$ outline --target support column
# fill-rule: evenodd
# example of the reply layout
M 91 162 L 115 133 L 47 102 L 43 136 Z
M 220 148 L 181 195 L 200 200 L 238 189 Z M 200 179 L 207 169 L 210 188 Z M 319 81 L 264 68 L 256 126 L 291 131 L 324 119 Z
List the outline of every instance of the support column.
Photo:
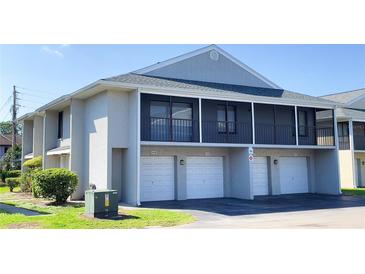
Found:
M 252 143 L 255 144 L 255 121 L 254 108 L 254 104 L 255 103 L 251 102 L 251 114 L 252 130 Z
M 79 183 L 76 190 L 71 197 L 73 199 L 80 199 L 84 197 L 84 192 L 87 188 L 87 184 L 84 180 L 84 171 L 83 167 L 84 155 L 84 147 L 83 143 L 84 137 L 84 104 L 82 100 L 76 99 L 72 99 L 70 109 L 70 162 L 69 166 L 71 171 L 75 172 L 79 178 Z
M 199 123 L 198 121 L 199 125 L 199 142 L 202 143 L 202 117 L 201 102 L 201 98 L 199 98 Z
M 295 106 L 295 129 L 296 143 L 297 147 L 299 145 L 298 130 L 298 125 L 297 110 L 297 106 Z

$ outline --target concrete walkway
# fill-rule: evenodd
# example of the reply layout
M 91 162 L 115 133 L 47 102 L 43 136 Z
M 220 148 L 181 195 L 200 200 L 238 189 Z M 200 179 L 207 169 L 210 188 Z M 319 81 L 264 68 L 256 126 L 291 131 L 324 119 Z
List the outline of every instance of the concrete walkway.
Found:
M 26 216 L 37 216 L 42 214 L 40 213 L 35 211 L 29 210 L 22 208 L 17 207 L 0 203 L 0 209 L 1 209 L 11 214 L 22 214 Z

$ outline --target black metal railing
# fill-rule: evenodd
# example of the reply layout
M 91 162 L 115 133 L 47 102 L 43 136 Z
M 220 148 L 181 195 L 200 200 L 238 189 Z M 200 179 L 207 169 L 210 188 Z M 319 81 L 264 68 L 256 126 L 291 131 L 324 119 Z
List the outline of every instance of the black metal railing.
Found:
M 198 121 L 186 119 L 156 118 L 158 117 L 145 117 L 141 119 L 141 141 L 163 141 L 170 142 L 168 141 L 179 142 L 199 142 L 199 128 Z
M 359 122 L 355 123 L 354 121 L 353 131 L 354 145 L 354 149 L 357 150 L 365 150 L 365 125 Z
M 283 125 L 261 124 L 255 124 L 255 140 L 256 144 L 268 144 L 291 145 L 296 145 L 295 125 Z
M 342 150 L 348 150 L 350 149 L 350 145 L 349 136 L 341 136 L 337 137 L 339 138 L 339 149 Z
M 332 127 L 304 126 L 299 126 L 298 129 L 299 136 L 298 137 L 299 145 L 308 145 L 329 146 L 333 146 L 335 145 L 334 138 L 334 128 Z
M 252 144 L 252 127 L 251 123 L 235 122 L 210 121 L 209 121 L 202 121 L 202 141 L 206 143 L 231 143 Z

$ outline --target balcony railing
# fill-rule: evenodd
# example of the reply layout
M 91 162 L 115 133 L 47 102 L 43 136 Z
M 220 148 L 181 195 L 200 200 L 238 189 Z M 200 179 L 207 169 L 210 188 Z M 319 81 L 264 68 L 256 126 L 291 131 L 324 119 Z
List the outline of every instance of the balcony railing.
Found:
M 291 145 L 296 145 L 295 129 L 295 125 L 281 125 L 261 124 L 255 124 L 255 140 L 256 144 L 268 144 Z
M 199 142 L 199 121 L 195 120 L 148 117 L 142 117 L 141 122 L 141 141 L 178 142 Z M 202 142 L 207 143 L 219 143 L 252 144 L 252 127 L 251 123 L 236 122 L 202 121 Z M 296 145 L 296 133 L 294 125 L 283 125 L 255 124 L 255 144 Z M 298 133 L 304 134 L 298 136 L 299 145 L 305 145 L 334 146 L 334 132 L 333 127 L 321 127 L 307 126 L 298 128 Z M 365 137 L 357 138 L 354 134 L 355 149 L 361 150 L 365 150 Z M 340 148 L 347 149 L 348 141 L 340 138 Z
M 306 126 L 301 126 L 297 128 L 299 133 L 304 133 L 303 135 L 299 134 L 298 138 L 299 140 L 299 145 L 308 145 L 329 146 L 333 146 L 335 145 L 334 140 L 334 131 L 333 127 L 326 127 Z
M 231 143 L 252 144 L 252 127 L 250 123 L 236 122 L 209 121 L 202 121 L 202 137 L 203 135 L 202 141 L 206 143 Z
M 358 122 L 354 122 L 353 127 L 353 131 L 354 149 L 357 150 L 365 150 L 365 125 L 362 123 Z
M 339 149 L 342 150 L 349 150 L 350 148 L 349 136 L 340 136 L 338 137 L 339 139 Z
M 158 118 L 154 117 L 144 117 L 141 121 L 141 141 L 154 141 L 177 142 L 199 142 L 199 128 L 198 121 L 185 119 Z

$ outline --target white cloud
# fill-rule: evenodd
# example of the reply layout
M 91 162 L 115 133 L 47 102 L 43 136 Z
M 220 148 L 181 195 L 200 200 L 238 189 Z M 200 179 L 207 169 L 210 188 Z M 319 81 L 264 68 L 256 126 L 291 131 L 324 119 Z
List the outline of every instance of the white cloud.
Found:
M 64 47 L 70 47 L 70 44 L 62 44 L 59 46 Z
M 48 46 L 42 46 L 41 49 L 41 51 L 51 55 L 55 55 L 59 57 L 60 58 L 64 58 L 64 54 L 58 50 L 52 49 Z

